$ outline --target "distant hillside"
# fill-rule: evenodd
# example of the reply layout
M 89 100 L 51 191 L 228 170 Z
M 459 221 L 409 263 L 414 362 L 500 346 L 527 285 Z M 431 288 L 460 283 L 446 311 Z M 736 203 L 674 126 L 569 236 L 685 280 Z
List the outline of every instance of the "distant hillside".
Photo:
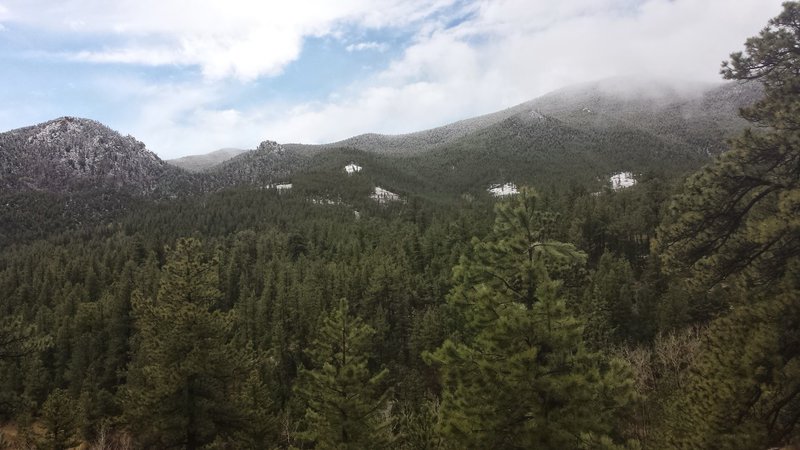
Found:
M 182 159 L 200 170 L 194 173 L 163 161 L 132 136 L 124 136 L 94 120 L 66 117 L 0 134 L 0 245 L 44 235 L 56 229 L 103 222 L 143 202 L 204 194 L 239 186 L 288 190 L 317 204 L 351 205 L 354 209 L 367 210 L 375 206 L 370 196 L 378 189 L 395 193 L 405 202 L 421 196 L 444 206 L 464 196 L 487 195 L 491 185 L 529 185 L 544 189 L 597 192 L 609 186 L 612 174 L 629 173 L 634 182 L 654 178 L 673 179 L 700 167 L 713 155 L 726 149 L 726 139 L 748 125 L 737 112 L 763 95 L 758 84 L 675 84 L 629 80 L 609 80 L 566 88 L 512 108 L 425 131 L 397 136 L 361 135 L 336 143 L 318 146 L 282 145 L 266 140 L 253 150 L 226 149 L 207 155 Z M 354 163 L 362 169 L 350 174 L 344 168 Z
M 55 194 L 70 195 L 92 191 L 99 192 L 115 191 L 136 196 L 172 197 L 214 191 L 237 185 L 252 185 L 261 186 L 288 178 L 291 172 L 301 167 L 303 158 L 271 141 L 265 141 L 257 149 L 250 151 L 232 149 L 216 152 L 214 157 L 222 159 L 223 155 L 238 154 L 200 172 L 193 173 L 163 161 L 141 142 L 130 136 L 123 136 L 97 121 L 70 117 L 62 118 L 0 134 L 0 184 L 5 194 L 41 191 Z
M 443 126 L 427 130 L 405 134 L 395 135 L 388 135 L 373 133 L 363 134 L 333 143 L 318 145 L 294 144 L 284 144 L 285 148 L 309 154 L 313 154 L 330 148 L 353 148 L 366 151 L 388 154 L 412 154 L 421 153 L 454 141 L 471 133 L 497 123 L 519 112 L 518 106 L 494 113 L 467 119 Z
M 287 179 L 291 174 L 302 166 L 305 158 L 273 141 L 263 141 L 255 150 L 247 151 L 208 169 L 201 174 L 204 183 L 217 189 L 235 185 L 247 184 L 261 187 Z
M 191 172 L 199 172 L 219 164 L 243 153 L 248 150 L 234 148 L 224 148 L 216 151 L 201 155 L 190 155 L 175 159 L 167 160 L 166 162 L 175 166 L 182 168 Z
M 33 190 L 60 193 L 72 191 L 79 188 L 98 188 L 118 190 L 140 195 L 152 193 L 175 183 L 182 178 L 181 170 L 168 165 L 133 137 L 122 135 L 102 124 L 93 120 L 70 117 L 64 117 L 33 126 L 18 129 L 0 134 L 0 185 L 8 191 Z
M 700 167 L 712 156 L 727 148 L 726 140 L 748 125 L 739 115 L 739 109 L 756 101 L 763 94 L 759 84 L 683 84 L 617 79 L 569 87 L 499 112 L 416 133 L 392 136 L 372 134 L 357 136 L 340 142 L 318 146 L 286 145 L 287 149 L 310 157 L 308 167 L 313 176 L 315 191 L 320 192 L 325 179 L 341 181 L 343 166 L 353 161 L 365 167 L 359 178 L 368 178 L 372 185 L 382 185 L 400 192 L 414 192 L 424 195 L 460 195 L 465 192 L 485 192 L 489 185 L 510 182 L 546 188 L 553 185 L 581 187 L 596 190 L 609 185 L 609 178 L 613 173 L 630 172 L 634 177 L 651 176 L 673 178 Z
M 522 105 L 563 121 L 571 126 L 601 130 L 619 127 L 643 130 L 659 137 L 688 147 L 703 155 L 715 154 L 726 148 L 724 140 L 745 127 L 748 123 L 738 115 L 740 109 L 757 101 L 764 93 L 759 83 L 687 83 L 679 84 L 657 81 L 622 78 L 578 85 L 559 90 Z
M 725 139 L 747 125 L 737 112 L 760 97 L 761 90 L 758 84 L 685 84 L 617 79 L 569 87 L 502 111 L 419 132 L 393 136 L 368 134 L 325 145 L 278 144 L 267 140 L 254 150 L 224 149 L 205 155 L 185 157 L 165 163 L 132 136 L 123 136 L 96 121 L 67 117 L 0 134 L 0 184 L 6 192 L 39 191 L 66 194 L 90 190 L 112 190 L 138 196 L 169 197 L 215 191 L 238 185 L 263 187 L 296 179 L 312 180 L 313 191 L 321 195 L 323 190 L 341 182 L 345 165 L 355 162 L 365 167 L 359 178 L 344 178 L 366 192 L 378 186 L 399 192 L 452 195 L 486 190 L 486 185 L 510 182 L 542 186 L 570 183 L 595 189 L 604 186 L 612 173 L 631 172 L 634 176 L 652 172 L 672 177 L 700 167 L 709 157 L 726 149 Z
M 422 153 L 406 154 L 389 154 L 349 148 L 332 148 L 309 155 L 305 176 L 293 175 L 297 188 L 306 189 L 306 181 L 317 196 L 326 191 L 338 191 L 343 184 L 350 185 L 361 179 L 365 184 L 359 188 L 364 190 L 371 186 L 381 186 L 394 192 L 427 196 L 459 196 L 465 193 L 485 194 L 490 185 L 511 182 L 545 189 L 554 186 L 566 189 L 572 186 L 596 191 L 609 184 L 610 175 L 621 172 L 631 172 L 637 177 L 652 173 L 673 178 L 701 166 L 709 158 L 685 143 L 659 136 L 644 129 L 617 124 L 598 129 L 586 126 L 575 126 L 554 117 L 528 111 L 511 116 L 504 120 Z M 364 167 L 356 177 L 345 175 L 344 166 L 352 162 Z
M 721 151 L 725 137 L 745 126 L 745 122 L 738 115 L 739 109 L 758 99 L 762 91 L 758 83 L 679 83 L 654 80 L 639 80 L 624 78 L 618 78 L 568 87 L 504 110 L 423 131 L 399 135 L 365 134 L 328 144 L 319 145 L 285 144 L 286 148 L 310 154 L 332 148 L 348 147 L 373 152 L 400 155 L 415 155 L 445 146 L 476 132 L 500 123 L 509 118 L 528 112 L 546 115 L 559 120 L 570 126 L 598 129 L 618 127 L 638 128 L 666 139 L 676 140 L 706 154 Z
M 543 188 L 554 185 L 565 187 L 571 184 L 598 189 L 606 184 L 611 174 L 624 171 L 639 174 L 656 171 L 672 177 L 698 167 L 704 163 L 707 157 L 696 152 L 694 148 L 649 132 L 640 128 L 616 124 L 600 128 L 573 125 L 566 121 L 534 112 L 521 112 L 504 120 L 425 153 L 399 157 L 399 165 L 423 178 L 435 180 L 443 188 L 456 192 L 483 190 L 490 185 L 511 182 Z

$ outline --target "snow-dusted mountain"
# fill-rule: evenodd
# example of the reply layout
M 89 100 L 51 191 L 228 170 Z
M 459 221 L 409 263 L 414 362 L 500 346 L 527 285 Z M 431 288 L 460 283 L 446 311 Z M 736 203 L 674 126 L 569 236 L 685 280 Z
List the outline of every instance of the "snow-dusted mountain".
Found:
M 208 169 L 199 176 L 212 185 L 221 188 L 228 186 L 244 184 L 257 186 L 261 187 L 281 181 L 286 178 L 294 171 L 302 167 L 304 158 L 299 157 L 294 151 L 288 151 L 281 145 L 274 141 L 264 141 L 254 150 L 244 152 L 236 156 Z
M 463 120 L 432 129 L 400 135 L 364 134 L 333 143 L 320 145 L 286 144 L 286 148 L 311 154 L 327 149 L 344 147 L 389 154 L 415 155 L 446 146 L 477 132 L 497 125 L 513 117 L 525 118 L 547 116 L 558 120 L 569 126 L 599 129 L 618 127 L 637 128 L 694 147 L 698 152 L 711 153 L 720 151 L 725 137 L 745 126 L 745 122 L 737 115 L 740 108 L 752 103 L 762 95 L 760 84 L 679 82 L 651 79 L 615 78 L 572 86 L 552 92 L 536 99 L 493 113 Z
M 760 97 L 761 90 L 758 84 L 680 84 L 652 81 L 616 79 L 566 88 L 502 111 L 419 132 L 402 135 L 363 134 L 336 143 L 314 146 L 264 141 L 254 150 L 225 149 L 205 155 L 174 160 L 168 165 L 132 136 L 123 136 L 96 121 L 66 117 L 0 134 L 0 186 L 7 192 L 35 190 L 62 193 L 90 189 L 110 189 L 138 195 L 155 194 L 162 197 L 213 191 L 237 185 L 251 185 L 262 187 L 291 180 L 303 172 L 313 173 L 314 184 L 349 173 L 344 167 L 355 162 L 371 162 L 363 174 L 373 186 L 382 185 L 387 177 L 397 180 L 400 191 L 433 191 L 457 194 L 470 190 L 485 191 L 486 185 L 510 183 L 546 185 L 570 180 L 579 184 L 608 179 L 613 173 L 658 171 L 677 174 L 700 167 L 710 156 L 726 149 L 725 140 L 747 125 L 737 112 Z M 201 171 L 192 173 L 175 165 Z
M 35 190 L 55 192 L 69 191 L 78 187 L 107 188 L 138 194 L 152 193 L 170 178 L 180 178 L 180 170 L 168 165 L 155 154 L 147 149 L 143 143 L 130 136 L 124 136 L 102 124 L 93 120 L 71 117 L 63 117 L 43 123 L 10 131 L 0 134 L 0 186 L 7 190 Z

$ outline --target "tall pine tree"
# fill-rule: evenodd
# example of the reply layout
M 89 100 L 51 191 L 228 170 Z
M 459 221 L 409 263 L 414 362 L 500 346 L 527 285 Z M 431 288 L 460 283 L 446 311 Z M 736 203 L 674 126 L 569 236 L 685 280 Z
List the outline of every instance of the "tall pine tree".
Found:
M 449 300 L 464 313 L 466 334 L 451 338 L 427 359 L 440 368 L 443 391 L 440 415 L 440 429 L 446 442 L 456 448 L 533 448 L 550 449 L 595 447 L 622 439 L 616 426 L 631 400 L 632 390 L 628 368 L 620 360 L 604 360 L 599 354 L 588 351 L 584 346 L 582 324 L 569 312 L 566 302 L 559 294 L 561 283 L 550 279 L 549 271 L 567 273 L 570 266 L 582 263 L 583 255 L 572 246 L 551 239 L 553 216 L 538 209 L 538 195 L 526 190 L 519 196 L 498 205 L 494 231 L 486 241 L 475 241 L 473 257 L 464 258 L 455 272 L 457 284 Z
M 218 269 L 215 261 L 204 258 L 200 243 L 193 239 L 181 239 L 169 254 L 162 272 L 157 299 L 148 299 L 138 295 L 133 301 L 136 334 L 134 356 L 128 372 L 127 384 L 123 390 L 124 418 L 139 443 L 145 447 L 198 449 L 218 439 L 225 440 L 244 427 L 248 408 L 236 401 L 242 397 L 236 394 L 251 373 L 248 354 L 232 345 L 230 339 L 234 315 L 214 309 L 221 296 L 218 287 Z
M 800 255 L 800 75 L 800 2 L 786 2 L 782 13 L 771 21 L 758 36 L 748 39 L 745 45 L 746 51 L 732 54 L 730 61 L 723 63 L 722 74 L 726 79 L 756 81 L 763 84 L 765 97 L 741 113 L 754 125 L 731 143 L 734 147 L 687 181 L 682 193 L 672 201 L 670 214 L 659 230 L 656 248 L 660 251 L 668 269 L 689 274 L 700 286 L 712 285 L 735 275 L 749 284 L 766 284 L 782 277 L 788 261 Z
M 350 315 L 347 301 L 342 300 L 324 320 L 317 337 L 307 352 L 312 364 L 312 369 L 301 371 L 296 387 L 297 394 L 307 403 L 306 416 L 308 424 L 307 438 L 315 443 L 317 449 L 345 449 L 386 448 L 389 443 L 389 424 L 385 418 L 389 392 L 383 385 L 388 370 L 371 371 L 368 364 L 368 358 L 374 331 L 360 319 Z
M 717 285 L 732 298 L 730 311 L 712 322 L 684 395 L 674 400 L 671 419 L 663 426 L 663 448 L 699 449 L 722 448 L 756 449 L 800 443 L 800 371 L 800 344 L 797 331 L 800 324 L 800 310 L 796 305 L 800 293 L 800 75 L 800 2 L 786 2 L 781 14 L 770 21 L 758 36 L 746 40 L 745 51 L 732 54 L 730 61 L 723 63 L 723 77 L 738 80 L 755 80 L 764 84 L 764 98 L 741 113 L 757 128 L 747 130 L 733 142 L 733 148 L 687 181 L 682 194 L 673 199 L 672 212 L 660 229 L 658 246 L 668 269 L 688 275 L 695 285 L 704 288 Z

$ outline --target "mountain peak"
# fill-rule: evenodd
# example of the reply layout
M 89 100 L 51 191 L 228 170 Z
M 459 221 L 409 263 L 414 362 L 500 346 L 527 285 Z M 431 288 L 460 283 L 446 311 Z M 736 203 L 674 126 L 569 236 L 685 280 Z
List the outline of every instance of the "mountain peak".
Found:
M 155 189 L 155 180 L 165 171 L 165 163 L 142 143 L 131 136 L 123 136 L 100 122 L 89 119 L 65 116 L 36 125 L 0 133 L 0 168 L 4 169 L 0 175 L 0 185 L 10 188 L 23 188 L 58 192 L 72 189 L 78 186 L 109 187 L 145 194 Z
M 262 152 L 282 154 L 284 151 L 284 147 L 280 144 L 275 141 L 267 140 L 261 142 L 255 151 Z

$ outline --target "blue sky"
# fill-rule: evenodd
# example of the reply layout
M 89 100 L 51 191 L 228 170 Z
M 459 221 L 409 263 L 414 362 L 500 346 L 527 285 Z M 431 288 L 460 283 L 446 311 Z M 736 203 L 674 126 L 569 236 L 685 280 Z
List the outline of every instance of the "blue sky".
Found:
M 398 133 L 419 130 L 511 106 L 566 85 L 617 76 L 655 77 L 674 80 L 718 81 L 719 63 L 781 10 L 780 0 L 541 0 L 302 0 L 291 2 L 243 0 L 0 0 L 0 132 L 69 114 L 98 120 L 125 134 L 132 134 L 165 159 L 227 147 L 254 148 L 262 139 L 312 143 L 331 142 L 364 132 Z

